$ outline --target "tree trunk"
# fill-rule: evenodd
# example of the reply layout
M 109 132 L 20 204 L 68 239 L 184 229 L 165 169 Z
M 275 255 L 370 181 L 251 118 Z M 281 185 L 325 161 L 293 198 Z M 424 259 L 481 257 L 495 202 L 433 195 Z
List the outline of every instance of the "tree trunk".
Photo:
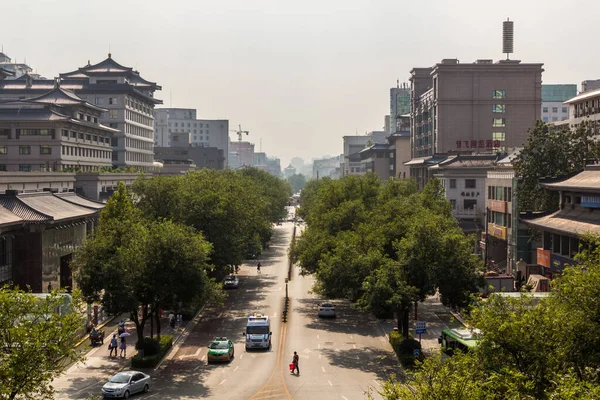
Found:
M 155 306 L 154 311 L 156 318 L 156 324 L 157 336 L 157 340 L 160 344 L 161 327 L 160 318 L 161 317 L 160 314 L 159 309 L 160 311 L 160 307 L 156 307 Z
M 401 318 L 400 322 L 402 334 L 404 340 L 408 340 L 409 336 L 409 317 L 410 309 L 406 308 L 402 310 L 400 314 Z
M 138 310 L 136 309 L 135 311 L 131 311 L 130 314 L 131 318 L 134 322 L 136 327 L 137 339 L 136 349 L 139 355 L 143 358 L 144 356 L 143 339 L 144 341 L 143 328 L 143 324 L 139 322 L 138 315 Z M 142 322 L 146 322 L 143 320 L 142 318 Z
M 150 316 L 149 321 L 150 319 L 150 337 L 153 338 L 154 336 L 154 324 L 152 312 L 154 311 L 151 308 L 150 311 L 147 305 L 145 307 L 145 314 L 146 316 L 148 312 L 150 312 Z

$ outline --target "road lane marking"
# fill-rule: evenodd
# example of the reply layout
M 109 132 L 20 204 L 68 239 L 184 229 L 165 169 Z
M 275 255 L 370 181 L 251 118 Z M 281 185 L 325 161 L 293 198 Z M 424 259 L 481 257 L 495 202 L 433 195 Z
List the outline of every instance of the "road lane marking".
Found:
M 353 343 L 353 348 L 356 349 L 356 345 L 354 344 Z
M 323 366 L 321 368 L 323 373 L 325 373 L 325 370 Z
M 319 335 L 318 334 L 316 335 L 317 339 L 319 339 Z
M 320 349 L 320 344 L 318 344 L 318 348 Z
M 204 361 L 206 357 L 206 356 L 203 355 L 201 358 L 201 361 Z
M 332 386 L 333 386 L 332 382 L 328 380 L 329 385 Z
M 233 372 L 237 371 L 237 370 L 239 367 L 240 366 L 236 366 L 233 371 Z
M 342 395 L 343 396 L 341 396 L 343 400 L 348 400 L 346 397 Z
M 350 335 L 350 339 L 353 339 L 353 335 Z
M 239 360 L 243 359 L 244 354 L 241 354 L 239 358 L 241 359 Z
M 321 359 L 322 357 L 322 355 L 320 354 L 318 354 L 318 358 Z
M 225 379 L 223 380 L 218 384 L 221 385 L 227 380 Z

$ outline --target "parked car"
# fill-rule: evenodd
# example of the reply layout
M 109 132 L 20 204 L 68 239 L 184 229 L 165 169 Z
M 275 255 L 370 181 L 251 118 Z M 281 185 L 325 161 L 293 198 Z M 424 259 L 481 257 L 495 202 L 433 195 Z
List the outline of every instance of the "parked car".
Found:
M 324 302 L 319 305 L 319 309 L 318 314 L 319 317 L 329 317 L 334 318 L 336 317 L 336 313 L 334 304 L 328 302 Z
M 125 372 L 120 372 L 113 376 L 102 388 L 102 393 L 103 397 L 121 398 L 127 399 L 132 394 L 140 392 L 148 392 L 150 389 L 150 376 L 144 373 L 136 371 L 123 371 Z
M 226 289 L 235 289 L 239 288 L 239 280 L 237 276 L 233 275 L 229 275 L 224 279 L 223 284 L 223 288 Z

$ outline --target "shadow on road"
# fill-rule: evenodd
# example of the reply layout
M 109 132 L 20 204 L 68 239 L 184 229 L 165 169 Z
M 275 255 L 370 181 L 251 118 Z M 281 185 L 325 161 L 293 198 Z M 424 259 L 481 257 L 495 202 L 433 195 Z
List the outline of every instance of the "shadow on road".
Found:
M 389 379 L 392 374 L 399 374 L 399 369 L 398 364 L 393 354 L 385 350 L 374 347 L 365 347 L 361 348 L 344 350 L 322 349 L 322 355 L 328 358 L 331 365 L 341 368 L 362 370 L 361 371 L 375 374 L 378 379 L 385 380 Z

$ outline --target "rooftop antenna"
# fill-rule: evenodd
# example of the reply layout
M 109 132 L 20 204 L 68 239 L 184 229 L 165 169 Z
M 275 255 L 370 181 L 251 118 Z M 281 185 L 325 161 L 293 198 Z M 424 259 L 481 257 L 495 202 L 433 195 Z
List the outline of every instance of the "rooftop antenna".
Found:
M 503 35 L 502 37 L 503 41 L 502 52 L 506 54 L 506 60 L 509 60 L 510 53 L 514 53 L 514 21 L 510 21 L 508 17 L 507 20 L 503 22 Z
M 397 88 L 399 88 L 399 80 L 397 77 Z

